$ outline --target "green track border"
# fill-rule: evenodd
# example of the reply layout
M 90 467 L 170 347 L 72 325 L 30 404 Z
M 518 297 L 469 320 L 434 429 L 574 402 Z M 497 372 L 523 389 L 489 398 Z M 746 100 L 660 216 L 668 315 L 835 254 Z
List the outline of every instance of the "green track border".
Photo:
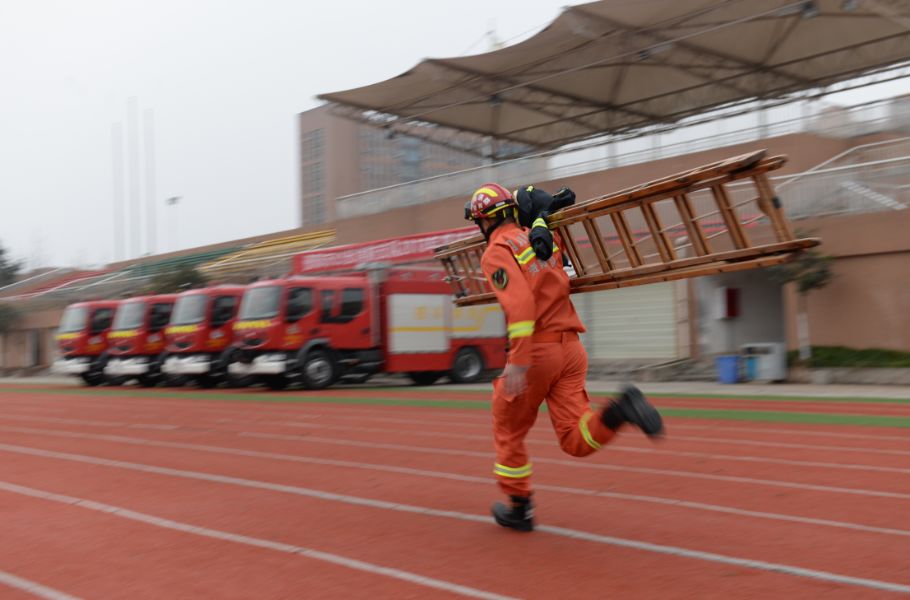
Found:
M 489 400 L 425 400 L 417 398 L 361 397 L 355 396 L 320 396 L 315 394 L 257 393 L 226 393 L 195 391 L 135 390 L 84 388 L 56 388 L 52 387 L 8 388 L 0 385 L 0 394 L 5 390 L 14 393 L 42 393 L 67 396 L 122 397 L 126 394 L 136 397 L 186 400 L 315 404 L 363 405 L 432 408 L 478 409 L 489 410 Z M 910 428 L 910 417 L 880 415 L 817 413 L 765 410 L 707 409 L 672 407 L 661 407 L 661 413 L 666 416 L 708 420 L 739 421 L 825 425 L 863 426 Z M 710 398 L 732 399 L 728 396 L 685 394 L 657 394 L 653 397 Z M 791 400 L 804 398 L 752 397 L 735 397 L 746 400 L 766 399 L 775 400 Z M 394 393 L 395 388 L 371 388 L 370 391 L 386 391 Z M 893 402 L 910 404 L 910 400 L 884 399 Z M 813 397 L 818 401 L 831 401 L 825 398 Z M 846 403 L 849 399 L 839 398 L 839 402 Z M 873 399 L 862 399 L 868 403 Z M 409 387 L 400 389 L 415 390 Z

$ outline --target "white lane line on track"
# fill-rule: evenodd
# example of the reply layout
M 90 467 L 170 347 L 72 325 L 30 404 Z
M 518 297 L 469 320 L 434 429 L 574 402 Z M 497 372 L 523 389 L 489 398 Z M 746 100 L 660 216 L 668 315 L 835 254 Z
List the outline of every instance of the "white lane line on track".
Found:
M 309 422 L 281 422 L 271 421 L 259 423 L 267 425 L 279 425 L 289 427 L 305 429 L 331 429 L 372 433 L 391 433 L 424 437 L 443 438 L 462 440 L 490 441 L 490 436 L 484 435 L 440 432 L 436 431 L 396 429 L 354 426 L 337 425 Z M 893 455 L 910 455 L 910 451 L 883 449 L 785 443 L 723 438 L 707 438 L 695 436 L 683 436 L 673 435 L 672 428 L 668 434 L 668 439 L 675 440 L 746 445 L 761 447 L 805 449 L 814 450 L 847 451 Z M 530 444 L 550 444 L 548 440 L 540 439 L 535 437 L 525 440 Z M 707 456 L 716 456 L 709 453 Z M 438 425 L 439 423 L 427 423 Z
M 469 597 L 491 600 L 514 600 L 510 597 L 478 589 L 397 569 L 308 548 L 189 524 L 130 510 L 125 508 L 81 498 L 60 494 L 0 481 L 0 490 L 95 511 L 163 528 L 199 536 L 298 555 L 368 573 L 392 578 L 423 586 Z M 42 597 L 64 600 L 74 598 L 66 595 Z
M 673 429 L 694 429 L 741 432 L 773 433 L 857 439 L 884 440 L 910 442 L 910 433 L 906 436 L 862 434 L 827 430 L 819 430 L 776 428 L 758 428 L 712 425 L 678 424 L 673 420 Z M 388 414 L 389 410 L 432 410 L 433 416 L 446 416 L 469 417 L 475 414 L 479 417 L 476 422 L 446 420 L 446 425 L 461 427 L 489 426 L 489 414 L 475 409 L 465 409 L 459 412 L 447 411 L 431 407 L 393 407 L 383 410 L 358 408 L 356 419 L 366 414 L 381 416 L 373 420 L 386 420 L 381 417 Z M 231 409 L 224 406 L 202 406 L 195 404 L 187 407 L 203 413 L 234 414 L 245 416 L 299 418 L 318 418 L 324 416 L 331 418 L 356 418 L 346 414 L 330 414 L 304 415 L 296 412 L 272 410 L 268 411 Z M 343 405 L 321 404 L 303 402 L 293 407 L 300 410 L 314 409 L 339 413 L 347 407 Z M 125 408 L 117 403 L 90 403 L 82 400 L 77 406 L 110 410 Z M 400 418 L 388 418 L 390 422 L 408 422 L 416 424 L 439 424 L 439 420 L 424 420 Z M 159 399 L 144 399 L 131 398 L 131 406 L 137 400 L 143 402 L 143 407 L 161 409 Z M 181 400 L 166 398 L 174 403 Z M 151 414 L 145 418 L 154 418 Z
M 862 434 L 846 432 L 780 428 L 737 427 L 733 426 L 680 424 L 672 420 L 672 430 L 685 429 L 738 432 L 784 434 L 789 435 L 831 437 L 850 439 L 901 441 L 910 444 L 910 431 L 906 436 Z M 375 417 L 370 416 L 370 421 L 404 423 L 420 425 L 440 425 L 440 420 L 406 418 L 402 417 L 395 418 L 379 416 Z M 454 426 L 476 428 L 481 427 L 492 428 L 489 415 L 482 419 L 473 422 L 444 420 L 445 427 Z M 332 415 L 325 415 L 329 418 L 346 419 L 362 419 L 362 414 L 359 410 L 357 415 L 344 414 Z M 295 415 L 294 418 L 315 418 L 323 415 Z M 380 415 L 382 411 L 372 411 Z
M 60 459 L 158 474 L 293 494 L 323 500 L 413 514 L 489 524 L 490 517 L 346 495 L 295 486 L 284 485 L 199 472 L 158 467 L 136 463 L 104 459 L 82 455 L 41 450 L 25 447 L 0 444 L 0 450 L 55 459 Z M 754 570 L 779 573 L 828 582 L 910 594 L 910 585 L 879 580 L 856 577 L 784 564 L 748 559 L 673 546 L 589 533 L 562 527 L 538 526 L 537 531 L 568 538 L 674 556 L 736 566 Z M 60 495 L 58 501 L 73 504 L 75 499 L 82 506 L 156 524 L 163 521 L 175 529 L 197 532 L 197 527 L 90 501 Z M 213 530 L 204 530 L 211 536 L 229 536 L 220 538 L 240 541 L 236 535 Z M 249 537 L 248 542 L 273 543 Z M 289 546 L 286 551 L 300 552 L 297 547 Z M 13 485 L 0 482 L 0 490 Z
M 663 450 L 655 448 L 646 448 L 615 446 L 610 446 L 610 451 L 630 453 L 659 455 L 682 456 L 743 462 L 751 462 L 822 468 L 857 470 L 910 474 L 910 468 L 891 467 L 874 465 L 843 463 L 834 463 L 819 461 L 805 461 L 767 457 L 758 457 L 746 455 L 732 455 L 676 450 Z M 310 429 L 334 429 L 375 433 L 395 433 L 428 437 L 442 437 L 451 439 L 488 441 L 490 436 L 440 432 L 358 427 L 312 423 L 283 422 L 285 426 Z M 552 441 L 528 437 L 526 443 L 534 445 L 551 445 Z M 671 435 L 670 440 L 683 439 L 695 439 Z M 263 424 L 281 425 L 281 422 L 267 422 Z M 832 449 L 821 446 L 812 446 L 813 448 Z M 438 423 L 426 422 L 430 425 Z
M 490 486 L 494 483 L 492 478 L 382 464 L 349 461 L 208 445 L 154 440 L 121 436 L 24 428 L 0 428 L 7 431 L 80 439 L 88 439 L 136 445 L 171 448 L 308 464 L 323 465 L 371 471 L 388 472 L 415 476 L 474 483 Z M 537 489 L 575 495 L 601 497 L 692 509 L 713 512 L 845 529 L 880 534 L 910 537 L 910 531 L 872 526 L 840 521 L 741 509 L 733 507 L 637 494 L 632 494 L 536 483 Z
M 910 474 L 910 468 L 893 467 L 850 463 L 835 463 L 820 461 L 807 461 L 769 457 L 759 457 L 747 455 L 733 455 L 674 450 L 663 450 L 655 448 L 643 448 L 612 445 L 609 452 L 678 456 L 683 456 L 713 460 L 767 464 L 779 464 L 791 466 L 904 474 Z M 61 423 L 86 424 L 115 427 L 125 425 L 119 422 L 84 421 L 78 419 L 31 417 L 25 416 L 0 414 L 0 419 Z M 425 432 L 411 432 L 416 435 L 435 437 L 447 437 L 455 439 L 469 439 L 487 441 L 489 437 L 478 435 Z M 314 423 L 296 423 L 295 427 L 354 430 L 358 428 Z M 127 426 L 132 428 L 147 429 L 176 430 L 183 429 L 179 426 L 142 424 L 140 427 Z M 408 430 L 392 430 L 377 428 L 360 428 L 370 432 L 391 433 L 404 433 Z M 527 443 L 536 445 L 551 444 L 549 440 L 528 439 Z M 236 423 L 237 421 L 222 419 L 217 421 Z M 224 433 L 229 433 L 221 430 L 212 430 Z
M 35 582 L 6 572 L 0 571 L 0 583 L 12 588 L 28 593 L 37 597 L 49 600 L 80 600 L 78 597 L 56 590 Z
M 835 452 L 851 452 L 870 453 L 891 455 L 910 456 L 910 450 L 902 450 L 858 447 L 827 445 L 817 445 L 786 442 L 775 442 L 737 439 L 694 436 L 683 436 L 673 435 L 674 439 L 712 443 L 733 444 L 766 447 L 819 450 L 829 450 Z
M 798 489 L 830 493 L 850 494 L 864 496 L 910 500 L 910 494 L 833 486 L 729 475 L 721 475 L 691 471 L 676 470 L 609 464 L 571 461 L 563 459 L 545 458 L 536 458 L 535 462 L 561 465 L 581 469 L 594 469 L 635 473 L 641 473 L 717 481 L 722 481 Z M 487 453 L 416 446 L 355 441 L 350 439 L 338 440 L 313 436 L 283 436 L 279 434 L 258 434 L 251 432 L 244 432 L 240 434 L 256 437 L 279 439 L 296 439 L 300 441 L 318 441 L 323 443 L 374 448 L 383 448 L 437 454 L 448 454 L 458 456 L 475 456 L 489 458 Z M 361 427 L 325 426 L 306 424 L 313 428 L 344 429 L 350 431 L 366 431 L 384 433 L 389 433 L 389 430 Z
M 673 423 L 673 429 L 691 429 L 698 430 L 761 433 L 768 433 L 804 436 L 834 437 L 852 439 L 879 440 L 899 441 L 910 443 L 910 432 L 905 436 L 864 434 L 826 430 L 828 431 L 802 429 L 774 428 L 742 427 L 729 426 L 684 424 Z
M 0 419 L 4 419 L 26 421 L 34 421 L 50 423 L 94 426 L 105 427 L 121 427 L 135 429 L 172 430 L 180 429 L 181 425 L 171 424 L 163 424 L 141 423 L 101 420 L 93 420 L 64 417 L 53 417 L 0 413 Z
M 850 463 L 836 463 L 820 461 L 807 461 L 773 457 L 695 452 L 683 450 L 662 450 L 655 448 L 641 448 L 612 445 L 609 452 L 621 452 L 633 454 L 679 456 L 738 462 L 777 464 L 790 466 L 888 473 L 910 474 L 910 468 L 892 467 Z M 342 429 L 348 431 L 361 431 L 371 433 L 406 433 L 417 436 L 468 440 L 489 441 L 489 436 L 453 433 L 399 430 L 313 423 L 280 422 L 265 422 L 264 424 L 282 424 L 292 427 L 310 429 Z M 0 420 L 4 419 L 69 424 L 84 424 L 142 429 L 179 430 L 181 426 L 171 425 L 158 425 L 145 423 L 138 427 L 134 427 L 115 421 L 86 421 L 78 419 L 32 417 L 21 415 L 0 414 Z M 526 443 L 536 445 L 552 445 L 553 441 L 528 438 Z M 222 422 L 250 424 L 228 419 L 217 419 Z
M 556 464 L 581 469 L 592 469 L 664 475 L 676 477 L 735 482 L 805 490 L 910 500 L 910 494 L 855 488 L 849 488 L 734 476 L 729 476 L 678 470 L 670 470 L 575 461 L 563 459 L 533 458 L 534 463 Z M 421 453 L 492 458 L 492 454 L 481 452 L 384 443 L 361 442 L 348 439 L 340 440 L 315 436 L 301 436 L 248 432 L 241 432 L 241 436 L 256 437 L 266 439 L 281 439 L 315 443 L 381 449 L 402 450 Z

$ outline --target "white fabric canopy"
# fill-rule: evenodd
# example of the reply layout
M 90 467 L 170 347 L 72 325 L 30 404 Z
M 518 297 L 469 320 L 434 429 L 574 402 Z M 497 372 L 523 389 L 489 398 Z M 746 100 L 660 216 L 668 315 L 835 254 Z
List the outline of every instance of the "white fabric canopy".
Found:
M 549 148 L 605 133 L 620 133 L 696 115 L 713 108 L 756 99 L 769 99 L 817 88 L 910 61 L 910 3 L 906 0 L 606 0 L 568 7 L 548 27 L 526 41 L 495 51 L 473 56 L 425 60 L 399 76 L 364 87 L 320 95 L 321 99 L 337 104 L 351 116 L 406 132 L 427 123 L 534 148 Z

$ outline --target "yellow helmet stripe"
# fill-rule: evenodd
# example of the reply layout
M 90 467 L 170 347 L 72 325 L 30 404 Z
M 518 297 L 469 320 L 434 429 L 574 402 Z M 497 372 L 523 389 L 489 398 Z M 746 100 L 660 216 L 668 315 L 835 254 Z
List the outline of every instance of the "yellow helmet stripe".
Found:
M 500 194 L 491 188 L 487 187 L 483 187 L 475 191 L 475 196 L 480 193 L 483 193 L 493 198 L 498 198 Z

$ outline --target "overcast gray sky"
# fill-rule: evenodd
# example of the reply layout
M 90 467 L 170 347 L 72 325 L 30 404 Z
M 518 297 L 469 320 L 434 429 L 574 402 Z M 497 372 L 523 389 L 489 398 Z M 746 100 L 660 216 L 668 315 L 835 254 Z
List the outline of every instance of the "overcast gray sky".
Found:
M 526 37 L 552 20 L 566 2 L 535 0 L 332 1 L 264 0 L 2 0 L 0 14 L 0 242 L 20 258 L 46 265 L 102 264 L 113 258 L 111 124 L 126 121 L 127 98 L 137 96 L 140 108 L 155 110 L 159 251 L 168 249 L 164 198 L 179 195 L 179 246 L 189 247 L 298 226 L 296 113 L 316 106 L 315 94 L 372 83 L 407 70 L 422 58 L 482 52 L 490 48 L 483 34 L 494 25 L 500 39 Z

